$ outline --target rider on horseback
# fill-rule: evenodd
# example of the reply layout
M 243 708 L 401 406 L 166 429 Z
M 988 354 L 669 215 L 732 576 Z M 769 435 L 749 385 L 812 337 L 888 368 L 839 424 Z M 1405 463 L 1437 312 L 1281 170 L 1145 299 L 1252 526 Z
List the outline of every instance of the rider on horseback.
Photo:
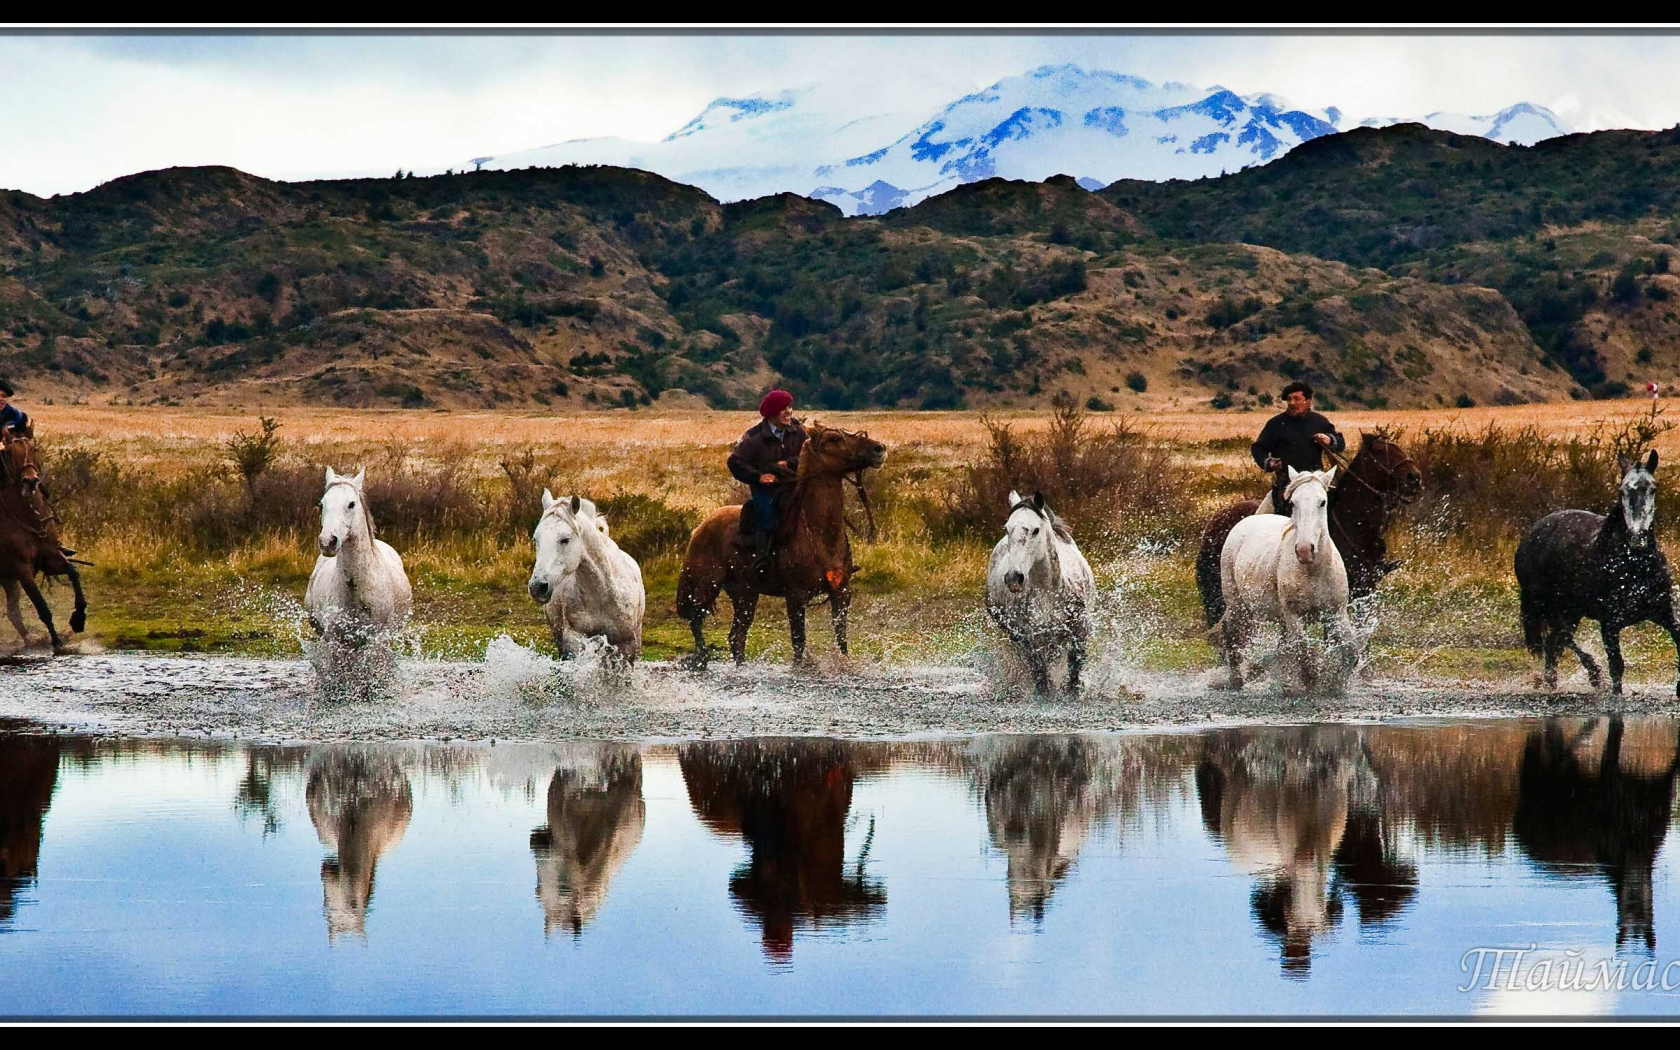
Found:
M 800 452 L 806 439 L 806 432 L 793 415 L 791 393 L 777 389 L 769 392 L 758 406 L 762 421 L 745 432 L 728 460 L 728 469 L 735 478 L 751 488 L 751 501 L 743 508 L 741 529 L 754 556 L 755 567 L 761 568 L 768 564 L 777 525 L 794 488 Z
M 1323 454 L 1326 449 L 1334 453 L 1342 453 L 1346 446 L 1345 439 L 1325 416 L 1312 410 L 1313 390 L 1309 384 L 1295 380 L 1281 390 L 1287 409 L 1268 421 L 1250 450 L 1254 460 L 1261 469 L 1274 474 L 1273 490 L 1261 504 L 1257 513 L 1290 514 L 1290 509 L 1282 494 L 1289 481 L 1287 467 L 1300 471 L 1318 471 L 1324 469 Z

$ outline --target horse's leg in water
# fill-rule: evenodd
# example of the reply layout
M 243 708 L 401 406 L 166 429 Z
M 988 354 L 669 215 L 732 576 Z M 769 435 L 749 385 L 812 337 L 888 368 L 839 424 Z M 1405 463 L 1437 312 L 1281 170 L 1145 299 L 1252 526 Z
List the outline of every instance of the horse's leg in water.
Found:
M 73 610 L 69 620 L 69 625 L 72 631 L 80 633 L 85 629 L 87 604 L 77 569 L 66 561 L 65 566 L 65 574 L 69 579 L 73 591 L 74 603 Z
M 1602 673 L 1596 661 L 1580 646 L 1575 637 L 1579 624 L 1579 619 L 1568 624 L 1564 632 L 1567 647 L 1576 654 L 1586 671 L 1591 685 L 1595 689 L 1602 688 Z
M 1033 678 L 1035 691 L 1042 697 L 1048 698 L 1052 692 L 1052 686 L 1049 669 L 1049 661 L 1043 647 L 1029 643 L 1026 647 L 1027 660 Z
M 1345 688 L 1355 669 L 1358 661 L 1357 636 L 1350 617 L 1344 609 L 1324 615 L 1323 623 L 1332 679 L 1330 687 L 1338 691 Z
M 1068 673 L 1066 689 L 1070 695 L 1078 695 L 1080 688 L 1080 679 L 1083 665 L 1087 655 L 1089 623 L 1082 615 L 1076 619 L 1072 629 L 1068 649 Z
M 52 647 L 56 650 L 62 646 L 62 641 L 56 629 L 50 608 L 32 576 L 25 575 L 18 581 L 25 593 L 29 598 L 39 617 L 47 628 Z
M 850 594 L 849 587 L 832 594 L 830 602 L 832 621 L 837 648 L 844 655 L 849 655 L 848 633 Z
M 1612 627 L 1609 623 L 1601 621 L 1601 636 L 1606 654 L 1611 683 L 1611 693 L 1616 694 L 1622 693 L 1622 687 L 1624 668 L 1624 661 L 1620 646 L 1620 627 Z
M 30 637 L 22 616 L 20 600 L 21 594 L 21 588 L 16 580 L 7 580 L 4 585 L 7 618 L 17 632 L 25 649 L 30 643 Z
M 804 604 L 790 596 L 786 601 L 788 620 L 794 663 L 804 662 L 806 647 L 806 609 Z
M 1302 618 L 1284 608 L 1280 617 L 1281 635 L 1279 650 L 1280 666 L 1284 689 L 1288 691 L 1298 691 L 1306 688 L 1311 679 L 1311 647 Z
M 758 592 L 744 589 L 739 593 L 731 593 L 733 617 L 729 638 L 732 657 L 737 665 L 744 664 L 746 659 L 746 643 L 749 630 L 753 622 L 759 597 Z
M 1680 626 L 1677 622 L 1672 606 L 1665 602 L 1652 617 L 1652 621 L 1663 627 L 1669 634 L 1676 648 L 1677 656 L 1677 665 L 1680 665 Z M 1677 671 L 1677 680 L 1676 693 L 1680 696 L 1680 671 Z M 1680 762 L 1679 756 L 1676 762 Z

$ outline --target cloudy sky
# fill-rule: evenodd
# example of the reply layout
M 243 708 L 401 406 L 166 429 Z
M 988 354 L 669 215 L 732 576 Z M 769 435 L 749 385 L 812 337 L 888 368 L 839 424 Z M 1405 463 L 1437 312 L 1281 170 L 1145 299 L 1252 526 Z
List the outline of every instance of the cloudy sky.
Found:
M 668 135 L 715 98 L 822 82 L 855 97 L 859 115 L 889 110 L 927 116 L 959 95 L 1039 65 L 1069 62 L 1148 78 L 1277 93 L 1301 108 L 1339 107 L 1349 116 L 1415 116 L 1438 110 L 1485 114 L 1522 100 L 1549 106 L 1579 131 L 1616 127 L 1661 128 L 1680 123 L 1680 35 L 1156 35 L 1086 32 L 1073 35 L 566 35 L 25 35 L 0 31 L 0 186 L 42 194 L 82 191 L 116 176 L 171 165 L 227 164 L 271 178 L 291 179 L 461 167 L 473 156 L 521 150 L 573 138 L 612 135 L 651 140 Z

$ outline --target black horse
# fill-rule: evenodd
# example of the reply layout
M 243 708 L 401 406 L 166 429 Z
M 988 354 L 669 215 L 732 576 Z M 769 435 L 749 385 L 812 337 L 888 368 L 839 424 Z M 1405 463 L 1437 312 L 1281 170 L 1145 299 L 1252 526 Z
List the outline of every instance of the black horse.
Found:
M 1546 684 L 1555 687 L 1558 657 L 1566 646 L 1577 654 L 1595 689 L 1603 681 L 1597 663 L 1574 641 L 1575 630 L 1583 617 L 1599 621 L 1614 693 L 1621 693 L 1624 664 L 1619 641 L 1622 629 L 1643 622 L 1653 622 L 1668 630 L 1680 658 L 1680 631 L 1675 622 L 1668 562 L 1657 546 L 1654 529 L 1656 450 L 1641 461 L 1619 457 L 1621 475 L 1618 503 L 1607 516 L 1581 510 L 1560 510 L 1538 521 L 1519 544 L 1514 558 L 1525 643 L 1531 653 L 1544 656 Z

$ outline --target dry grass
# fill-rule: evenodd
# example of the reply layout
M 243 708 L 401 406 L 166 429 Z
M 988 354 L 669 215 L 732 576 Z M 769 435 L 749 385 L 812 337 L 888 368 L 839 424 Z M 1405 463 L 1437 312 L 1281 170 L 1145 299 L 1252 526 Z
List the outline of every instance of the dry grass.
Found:
M 615 537 L 640 558 L 649 589 L 649 655 L 668 655 L 687 644 L 671 600 L 687 531 L 701 513 L 742 496 L 722 463 L 751 414 L 614 412 L 562 417 L 538 414 L 287 410 L 274 463 L 247 488 L 228 457 L 228 441 L 256 429 L 257 414 L 51 406 L 36 411 L 69 541 L 97 564 L 88 574 L 94 639 L 111 646 L 289 650 L 296 643 L 287 619 L 311 568 L 322 466 L 368 470 L 372 513 L 411 569 L 428 648 L 469 653 L 502 630 L 531 642 L 545 639 L 539 612 L 522 591 L 530 555 L 528 534 L 542 486 L 589 495 L 607 506 Z M 1608 500 L 1613 440 L 1649 409 L 1649 401 L 1436 411 L 1337 412 L 1343 431 L 1398 426 L 1429 479 L 1430 494 L 1391 539 L 1409 567 L 1386 584 L 1377 642 L 1390 666 L 1452 668 L 1468 661 L 1491 674 L 1521 668 L 1509 554 L 1519 528 L 1558 500 L 1596 508 Z M 1000 473 L 996 435 L 976 413 L 826 413 L 822 421 L 884 439 L 891 456 L 871 480 L 880 532 L 877 543 L 859 546 L 858 647 L 885 656 L 945 654 L 973 643 L 985 558 L 1004 510 L 992 489 L 1035 485 Z M 1070 518 L 1106 586 L 1124 580 L 1126 605 L 1149 625 L 1142 648 L 1158 666 L 1196 665 L 1207 658 L 1189 566 L 1200 515 L 1266 486 L 1246 454 L 1262 414 L 1155 413 L 1128 420 L 1093 412 L 1083 426 L 1098 437 L 1120 422 L 1125 440 L 1092 442 L 1079 476 L 1135 500 L 1135 474 L 1103 459 L 1136 454 L 1139 427 L 1150 456 L 1146 470 L 1182 486 L 1144 549 L 1104 520 L 1103 498 Z M 1007 427 L 1040 474 L 1056 461 L 1055 421 L 1050 413 L 998 413 L 991 420 Z M 753 646 L 775 653 L 786 647 L 777 603 L 765 604 Z M 1664 432 L 1654 440 L 1669 465 L 1680 465 L 1680 437 Z M 1667 535 L 1680 523 L 1680 506 L 1664 502 Z M 812 642 L 827 646 L 826 623 L 818 617 Z M 1471 504 L 1495 509 L 1472 519 L 1462 512 Z M 951 507 L 963 508 L 962 528 L 951 528 Z

